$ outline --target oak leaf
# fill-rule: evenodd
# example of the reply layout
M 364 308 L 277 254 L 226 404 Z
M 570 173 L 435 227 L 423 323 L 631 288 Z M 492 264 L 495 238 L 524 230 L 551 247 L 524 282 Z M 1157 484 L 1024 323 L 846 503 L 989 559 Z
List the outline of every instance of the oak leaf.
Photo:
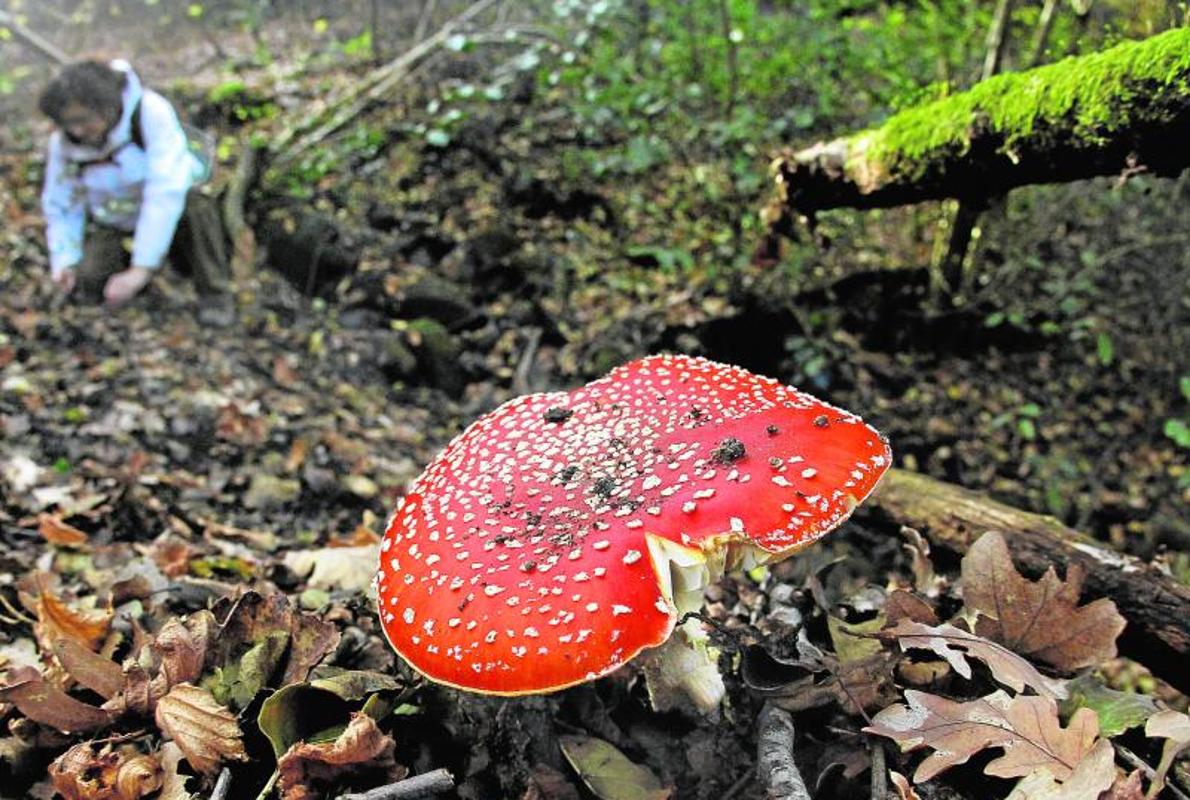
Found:
M 990 747 L 1002 747 L 1005 754 L 985 766 L 985 774 L 1001 777 L 1023 777 L 1044 768 L 1058 781 L 1067 781 L 1078 764 L 1094 745 L 1098 735 L 1098 723 L 1094 712 L 1085 708 L 1077 710 L 1065 729 L 1061 728 L 1055 700 L 1044 697 L 1022 696 L 1011 698 L 1002 690 L 971 702 L 962 703 L 915 690 L 907 690 L 904 695 L 908 705 L 894 705 L 878 713 L 865 731 L 894 739 L 905 752 L 928 746 L 934 750 L 916 770 L 913 780 L 919 783 L 930 779 L 950 767 L 964 763 L 972 756 Z
M 1115 752 L 1110 742 L 1102 738 L 1089 753 L 1077 764 L 1067 780 L 1059 784 L 1049 769 L 1044 768 L 1027 776 L 1017 784 L 1007 800 L 1085 800 L 1099 797 L 1101 793 L 1111 788 L 1116 779 L 1116 770 L 1114 762 Z
M 1079 564 L 1070 564 L 1065 581 L 1060 581 L 1052 567 L 1036 582 L 1026 579 L 1014 567 L 1006 542 L 999 533 L 989 532 L 976 541 L 963 559 L 961 568 L 965 608 L 978 615 L 973 632 L 999 642 L 1020 654 L 1066 671 L 1071 671 L 1103 662 L 1117 656 L 1116 640 L 1126 624 L 1112 600 L 1101 598 L 1083 606 L 1078 605 L 1084 574 Z
M 175 742 L 195 770 L 209 775 L 217 772 L 224 761 L 234 760 L 245 761 L 247 757 L 242 741 L 242 733 L 235 718 L 228 709 L 218 704 L 207 690 L 187 683 L 181 683 L 172 687 L 170 691 L 156 703 L 155 718 L 160 729 Z
M 933 626 L 903 619 L 897 625 L 880 633 L 881 638 L 895 638 L 903 650 L 914 649 L 930 650 L 946 660 L 957 673 L 968 680 L 973 676 L 968 657 L 973 657 L 985 663 L 997 681 L 1021 693 L 1027 685 L 1047 697 L 1063 698 L 1067 695 L 1062 681 L 1045 677 L 1025 659 L 1001 645 L 948 624 Z

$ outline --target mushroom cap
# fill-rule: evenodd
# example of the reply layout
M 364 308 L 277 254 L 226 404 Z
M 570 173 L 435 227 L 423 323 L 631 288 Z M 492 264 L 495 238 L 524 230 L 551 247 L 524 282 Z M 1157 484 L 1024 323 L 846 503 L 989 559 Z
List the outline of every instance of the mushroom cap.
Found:
M 578 390 L 516 397 L 473 423 L 449 444 L 416 481 L 391 518 L 381 545 L 378 595 L 381 624 L 391 645 L 411 665 L 433 681 L 477 692 L 512 695 L 552 691 L 600 677 L 669 637 L 678 616 L 674 595 L 682 590 L 674 565 L 762 563 L 782 558 L 833 530 L 869 494 L 892 461 L 885 439 L 858 417 L 772 379 L 697 357 L 663 354 L 633 361 Z

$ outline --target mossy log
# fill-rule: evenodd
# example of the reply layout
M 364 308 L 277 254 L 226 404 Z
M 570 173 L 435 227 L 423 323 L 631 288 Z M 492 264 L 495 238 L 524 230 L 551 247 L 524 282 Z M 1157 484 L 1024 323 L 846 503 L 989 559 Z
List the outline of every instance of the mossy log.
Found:
M 801 215 L 836 207 L 877 208 L 951 197 L 976 203 L 1022 185 L 1068 181 L 1144 170 L 1173 175 L 1190 165 L 1190 150 L 1183 145 L 1190 139 L 1190 29 L 1178 28 L 1142 41 L 1128 41 L 1102 51 L 1018 73 L 1004 73 L 982 81 L 970 90 L 899 112 L 877 127 L 779 156 L 773 164 L 778 189 L 773 217 L 791 212 Z
M 885 476 L 870 502 L 876 513 L 918 530 L 937 548 L 963 554 L 981 534 L 995 529 L 1005 537 L 1017 568 L 1033 579 L 1052 566 L 1062 575 L 1074 563 L 1085 569 L 1084 601 L 1103 596 L 1113 600 L 1128 624 L 1119 641 L 1120 653 L 1141 663 L 1182 692 L 1190 692 L 1190 587 L 1155 566 L 1121 553 L 1046 516 L 1022 511 L 992 500 L 979 493 L 915 473 L 894 469 Z

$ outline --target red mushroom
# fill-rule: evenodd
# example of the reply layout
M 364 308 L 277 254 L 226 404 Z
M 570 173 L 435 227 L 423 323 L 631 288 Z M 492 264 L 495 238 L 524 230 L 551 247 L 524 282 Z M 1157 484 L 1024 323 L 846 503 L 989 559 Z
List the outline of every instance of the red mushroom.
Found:
M 604 378 L 568 393 L 537 394 L 513 399 L 469 426 L 425 469 L 393 515 L 381 546 L 378 595 L 382 626 L 390 643 L 414 668 L 436 682 L 476 692 L 513 695 L 554 691 L 610 673 L 644 650 L 667 642 L 681 613 L 701 607 L 703 587 L 726 570 L 780 560 L 836 528 L 871 491 L 890 464 L 890 451 L 880 434 L 856 416 L 768 378 L 701 358 L 676 355 L 649 357 L 619 367 Z M 722 685 L 705 690 L 704 705 L 716 704 Z

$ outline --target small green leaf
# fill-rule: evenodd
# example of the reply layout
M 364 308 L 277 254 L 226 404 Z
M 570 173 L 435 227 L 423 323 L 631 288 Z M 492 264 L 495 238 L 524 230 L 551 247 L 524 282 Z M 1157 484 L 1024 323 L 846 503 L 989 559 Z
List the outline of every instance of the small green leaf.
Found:
M 399 696 L 390 703 L 376 699 L 380 693 L 396 692 L 402 687 L 397 680 L 386 674 L 368 671 L 341 671 L 303 683 L 293 683 L 277 691 L 264 701 L 257 719 L 258 726 L 273 746 L 275 754 L 279 757 L 297 742 L 317 740 L 336 730 L 341 731 L 348 722 L 352 712 L 359 709 L 363 700 L 363 710 L 375 718 L 389 711 L 393 705 L 401 706 Z
M 848 623 L 834 616 L 827 616 L 828 630 L 836 653 L 842 663 L 846 664 L 861 660 L 882 650 L 880 641 L 867 635 L 880 631 L 887 622 L 887 617 L 883 612 L 873 619 L 857 623 Z
M 242 709 L 249 705 L 258 692 L 267 686 L 278 667 L 289 643 L 289 633 L 284 631 L 275 631 L 268 634 L 258 643 L 249 649 L 236 661 L 232 661 L 217 669 L 202 683 L 222 705 L 231 705 L 237 709 Z
M 329 28 L 329 24 L 327 18 L 317 18 L 313 24 L 313 29 L 316 34 L 324 34 Z
M 1108 688 L 1089 675 L 1082 675 L 1066 683 L 1069 696 L 1061 705 L 1062 716 L 1067 718 L 1079 708 L 1086 707 L 1095 711 L 1099 718 L 1100 734 L 1111 739 L 1130 728 L 1139 726 L 1158 710 L 1153 699 L 1143 694 L 1117 691 Z
M 1164 434 L 1169 438 L 1175 441 L 1179 447 L 1186 448 L 1190 448 L 1190 427 L 1184 419 L 1167 419 L 1164 424 Z
M 53 464 L 52 469 L 59 474 L 65 474 L 69 472 L 71 468 L 70 461 L 64 457 L 58 457 Z
M 1186 400 L 1190 401 L 1190 376 L 1182 376 L 1179 383 L 1180 390 L 1183 396 Z
M 1110 337 L 1105 333 L 1100 332 L 1097 337 L 1097 353 L 1099 361 L 1104 367 L 1110 366 L 1114 359 L 1114 346 Z
M 651 771 L 632 762 L 617 749 L 605 741 L 591 737 L 575 735 L 564 735 L 559 737 L 559 743 L 565 757 L 591 792 L 600 800 L 668 800 L 671 794 Z
M 1023 418 L 1018 421 L 1018 432 L 1022 438 L 1028 441 L 1032 441 L 1036 439 L 1036 429 L 1035 424 L 1030 418 Z
M 192 19 L 198 19 L 202 17 L 204 13 L 204 8 L 202 4 L 192 3 L 187 7 L 187 15 Z

